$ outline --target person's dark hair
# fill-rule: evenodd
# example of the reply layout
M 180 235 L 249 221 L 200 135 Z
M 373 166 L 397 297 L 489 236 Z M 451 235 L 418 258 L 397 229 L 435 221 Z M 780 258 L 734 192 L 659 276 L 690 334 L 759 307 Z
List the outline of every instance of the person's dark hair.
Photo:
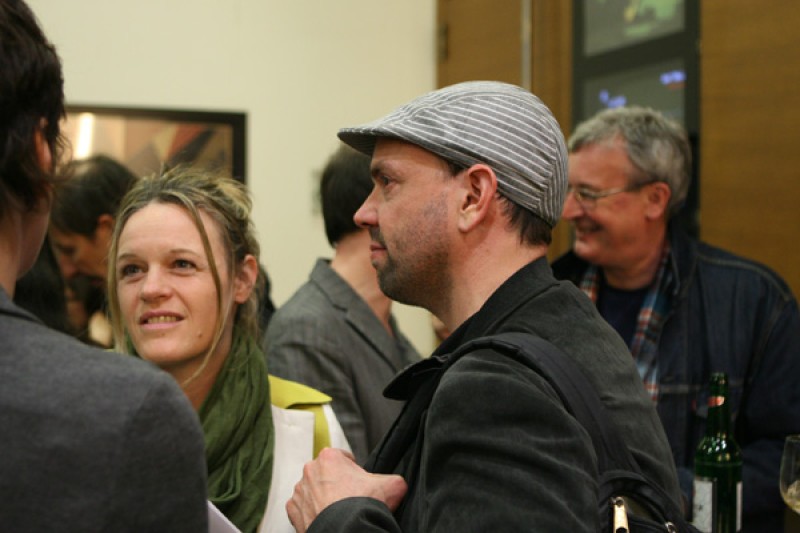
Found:
M 21 278 L 17 280 L 14 295 L 14 302 L 34 315 L 50 328 L 73 335 L 68 320 L 66 301 L 66 287 L 58 266 L 57 259 L 45 236 L 45 242 L 36 261 L 31 269 Z
M 22 0 L 3 0 L 0 4 L 0 217 L 4 216 L 11 203 L 17 200 L 26 211 L 35 208 L 41 199 L 47 195 L 54 169 L 42 169 L 36 149 L 35 134 L 40 130 L 51 151 L 54 166 L 59 161 L 64 144 L 60 131 L 60 120 L 65 116 L 62 68 L 54 46 L 47 40 L 31 10 Z
M 332 246 L 345 236 L 360 230 L 353 219 L 356 212 L 368 197 L 372 189 L 372 183 L 370 171 L 370 157 L 342 144 L 338 150 L 330 157 L 322 173 L 320 184 L 320 195 L 321 205 L 327 239 Z
M 521 243 L 532 245 L 550 245 L 552 238 L 552 228 L 546 221 L 528 209 L 523 207 L 500 195 L 503 207 L 503 213 L 509 217 L 509 222 L 510 226 L 518 231 Z
M 50 222 L 52 226 L 62 232 L 79 234 L 91 238 L 95 233 L 99 217 L 104 214 L 115 216 L 123 197 L 138 178 L 125 166 L 113 159 L 104 155 L 97 155 L 86 159 L 73 161 L 64 167 L 55 190 Z

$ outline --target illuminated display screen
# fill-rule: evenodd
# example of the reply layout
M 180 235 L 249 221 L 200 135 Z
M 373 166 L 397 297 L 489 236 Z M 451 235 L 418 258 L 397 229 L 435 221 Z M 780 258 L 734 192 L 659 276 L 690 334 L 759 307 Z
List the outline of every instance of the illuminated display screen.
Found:
M 602 109 L 615 107 L 637 105 L 651 107 L 678 121 L 685 126 L 685 103 L 686 73 L 682 60 L 678 59 L 670 61 L 636 68 L 605 76 L 587 79 L 583 87 L 583 107 L 586 117 L 591 116 Z
M 684 0 L 583 0 L 584 54 L 590 56 L 684 31 L 685 9 Z

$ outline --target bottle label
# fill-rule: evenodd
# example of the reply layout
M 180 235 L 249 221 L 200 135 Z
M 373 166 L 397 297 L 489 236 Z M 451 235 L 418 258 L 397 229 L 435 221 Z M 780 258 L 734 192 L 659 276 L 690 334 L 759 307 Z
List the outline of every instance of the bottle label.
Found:
M 715 533 L 715 527 L 720 527 L 714 525 L 714 518 L 717 493 L 717 484 L 715 479 L 706 477 L 696 476 L 694 480 L 693 512 L 692 517 L 692 524 L 702 533 Z M 740 480 L 736 485 L 735 531 L 740 532 L 742 528 L 742 483 Z
M 693 511 L 692 523 L 701 533 L 712 533 L 713 521 L 714 499 L 715 483 L 713 479 L 701 477 L 695 477 L 694 482 Z

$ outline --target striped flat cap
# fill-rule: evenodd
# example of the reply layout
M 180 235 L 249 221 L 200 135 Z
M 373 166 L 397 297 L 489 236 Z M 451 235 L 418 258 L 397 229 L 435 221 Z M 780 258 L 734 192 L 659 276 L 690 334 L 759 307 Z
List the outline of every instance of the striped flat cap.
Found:
M 337 134 L 342 141 L 359 151 L 371 156 L 378 137 L 386 137 L 402 140 L 419 146 L 447 160 L 468 167 L 481 162 L 490 166 L 497 176 L 499 192 L 509 200 L 531 211 L 554 227 L 560 217 L 567 189 L 567 152 L 563 135 L 557 122 L 548 108 L 535 96 L 521 87 L 495 81 L 476 81 L 457 84 L 425 94 L 400 107 L 385 117 L 360 126 L 341 129 Z

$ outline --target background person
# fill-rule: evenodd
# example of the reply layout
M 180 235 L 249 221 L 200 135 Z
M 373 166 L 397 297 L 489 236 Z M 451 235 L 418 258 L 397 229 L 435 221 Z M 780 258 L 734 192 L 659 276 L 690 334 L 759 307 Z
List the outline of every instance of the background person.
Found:
M 251 201 L 242 183 L 199 169 L 176 167 L 162 175 L 139 180 L 122 201 L 111 243 L 108 297 L 117 350 L 134 353 L 164 369 L 179 383 L 199 415 L 205 436 L 209 499 L 244 533 L 292 531 L 283 506 L 306 461 L 310 461 L 322 446 L 349 447 L 329 404 L 329 397 L 299 384 L 268 378 L 263 353 L 259 346 L 259 248 L 250 218 Z
M 383 397 L 383 389 L 401 369 L 419 359 L 419 355 L 398 328 L 391 311 L 392 302 L 379 288 L 376 272 L 370 263 L 369 232 L 355 224 L 352 217 L 370 193 L 372 186 L 368 157 L 343 144 L 327 162 L 320 181 L 320 197 L 327 240 L 334 249 L 333 260 L 318 259 L 307 282 L 277 311 L 265 336 L 264 345 L 270 374 L 300 382 L 319 389 L 333 398 L 332 406 L 344 430 L 357 461 L 362 462 L 376 445 L 399 413 L 403 403 Z
M 20 0 L 1 0 L 0 5 L 0 338 L 3 344 L 0 353 L 0 426 L 2 430 L 2 452 L 0 456 L 0 516 L 5 530 L 74 532 L 103 531 L 127 532 L 156 531 L 196 532 L 207 530 L 206 483 L 202 435 L 197 418 L 183 394 L 168 376 L 143 362 L 88 347 L 69 336 L 49 329 L 30 313 L 12 303 L 16 282 L 34 265 L 46 233 L 52 196 L 54 170 L 62 150 L 59 124 L 65 112 L 61 63 L 27 5 Z
M 595 302 L 602 316 L 617 330 L 629 346 L 650 396 L 655 400 L 668 437 L 686 497 L 691 498 L 694 452 L 704 433 L 710 373 L 723 371 L 728 373 L 736 438 L 743 450 L 743 531 L 781 532 L 784 508 L 779 491 L 778 476 L 784 436 L 800 431 L 800 387 L 800 320 L 797 303 L 786 283 L 765 266 L 688 237 L 674 217 L 687 196 L 690 177 L 690 148 L 683 128 L 650 109 L 632 107 L 605 111 L 579 125 L 569 141 L 569 191 L 562 216 L 575 227 L 574 249 L 553 264 L 555 276 L 573 281 Z
M 96 155 L 85 159 L 71 162 L 62 170 L 62 182 L 56 187 L 50 224 L 50 238 L 58 256 L 63 275 L 67 280 L 79 275 L 85 276 L 97 286 L 105 286 L 107 268 L 107 257 L 114 226 L 114 219 L 121 200 L 137 179 L 136 175 L 119 162 L 105 155 Z
M 584 370 L 645 474 L 679 502 L 680 492 L 668 445 L 653 405 L 646 395 L 625 345 L 584 296 L 570 283 L 556 281 L 545 258 L 553 227 L 560 215 L 567 183 L 565 143 L 556 120 L 538 98 L 522 88 L 498 82 L 465 82 L 423 95 L 385 117 L 363 126 L 339 130 L 342 141 L 371 156 L 374 189 L 354 219 L 371 234 L 370 255 L 384 293 L 396 301 L 428 308 L 452 332 L 431 357 L 407 368 L 387 387 L 385 395 L 408 402 L 393 427 L 362 468 L 336 450 L 326 450 L 306 468 L 286 509 L 298 531 L 444 531 L 599 531 L 596 457 L 589 437 L 540 375 L 529 366 L 490 348 L 464 354 L 444 373 L 450 354 L 471 339 L 502 332 L 525 332 L 551 341 Z

